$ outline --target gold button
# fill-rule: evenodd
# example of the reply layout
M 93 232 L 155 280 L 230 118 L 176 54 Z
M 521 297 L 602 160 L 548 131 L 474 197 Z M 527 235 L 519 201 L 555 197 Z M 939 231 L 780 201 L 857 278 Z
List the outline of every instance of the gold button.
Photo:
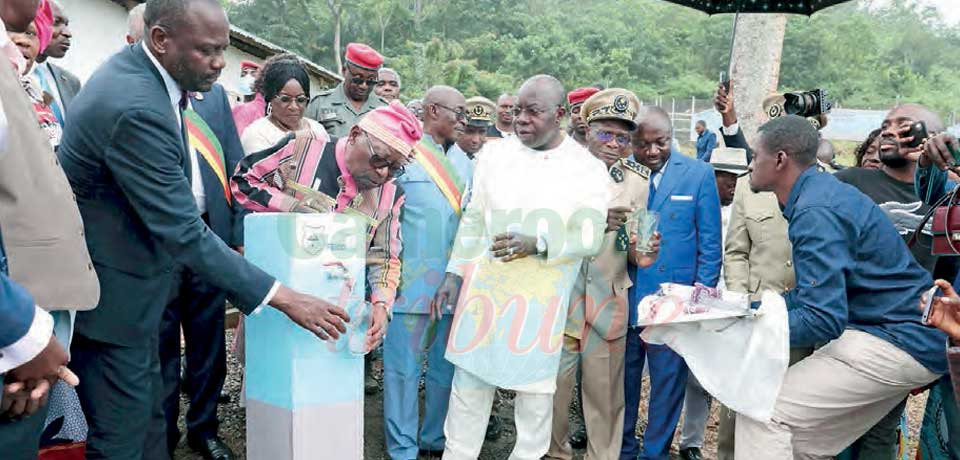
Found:
M 591 277 L 587 277 L 587 282 L 590 283 L 592 282 L 593 278 Z
M 788 260 L 786 263 L 787 267 L 792 267 L 792 261 Z

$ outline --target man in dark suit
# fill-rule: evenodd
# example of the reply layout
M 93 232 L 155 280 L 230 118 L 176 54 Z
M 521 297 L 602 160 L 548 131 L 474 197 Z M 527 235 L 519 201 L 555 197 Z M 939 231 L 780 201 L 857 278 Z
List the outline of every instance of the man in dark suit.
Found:
M 42 89 L 53 97 L 51 108 L 61 126 L 65 126 L 65 111 L 80 90 L 81 84 L 77 77 L 65 69 L 50 62 L 48 58 L 62 59 L 70 48 L 72 35 L 69 26 L 69 20 L 60 4 L 56 1 L 51 1 L 50 3 L 54 18 L 52 39 L 44 51 L 38 55 L 33 71 L 41 85 Z
M 226 377 L 226 360 L 224 323 L 226 292 L 208 283 L 188 269 L 182 271 L 179 289 L 169 303 L 161 319 L 160 338 L 160 360 L 164 386 L 163 403 L 167 426 L 167 445 L 172 453 L 181 439 L 178 424 L 180 393 L 180 335 L 182 327 L 185 342 L 186 376 L 184 390 L 191 402 L 186 418 L 188 444 L 209 460 L 230 460 L 234 455 L 218 436 L 217 402 Z M 188 143 L 196 156 L 203 187 L 203 200 L 198 205 L 203 220 L 218 238 L 234 248 L 242 247 L 242 209 L 234 204 L 227 180 L 244 155 L 225 90 L 218 83 L 208 92 L 191 94 L 185 120 L 190 126 Z M 200 117 L 192 117 L 191 110 Z
M 76 335 L 72 349 L 73 366 L 84 383 L 77 389 L 89 426 L 86 459 L 169 458 L 165 438 L 166 429 L 160 398 L 162 386 L 158 352 L 158 327 L 169 298 L 178 291 L 185 269 L 224 291 L 245 314 L 266 303 L 285 313 L 291 320 L 323 339 L 339 337 L 349 316 L 339 307 L 280 285 L 275 279 L 249 263 L 217 237 L 203 221 L 197 193 L 203 188 L 198 156 L 188 148 L 182 120 L 187 119 L 185 91 L 209 91 L 225 65 L 223 53 L 229 44 L 229 24 L 218 0 L 148 0 L 145 16 L 147 33 L 143 41 L 121 50 L 97 70 L 71 105 L 60 154 L 62 165 L 73 187 L 82 216 L 88 224 L 86 240 L 99 277 L 102 295 L 97 309 L 77 315 Z
M 627 334 L 625 376 L 625 400 L 626 410 L 623 442 L 620 459 L 636 459 L 639 449 L 635 434 L 635 429 L 640 397 L 641 375 L 645 360 L 649 361 L 651 385 L 647 427 L 644 434 L 643 450 L 639 457 L 644 460 L 667 460 L 683 404 L 688 370 L 683 359 L 666 345 L 645 344 L 640 337 L 641 328 L 636 327 L 636 307 L 642 298 L 658 291 L 660 283 L 669 282 L 686 285 L 698 283 L 714 288 L 718 282 L 722 261 L 720 204 L 713 168 L 708 164 L 674 151 L 671 147 L 672 128 L 669 115 L 658 107 L 645 107 L 638 116 L 638 128 L 633 137 L 636 160 L 651 169 L 648 209 L 660 213 L 658 231 L 664 236 L 658 260 L 648 268 L 634 268 L 629 271 L 633 285 L 629 290 L 629 329 Z

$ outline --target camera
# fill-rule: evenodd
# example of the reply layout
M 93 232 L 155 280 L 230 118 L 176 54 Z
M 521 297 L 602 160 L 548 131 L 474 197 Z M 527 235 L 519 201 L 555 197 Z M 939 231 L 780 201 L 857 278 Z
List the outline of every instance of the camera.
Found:
M 789 92 L 770 96 L 764 102 L 764 110 L 771 119 L 785 115 L 796 115 L 807 118 L 816 117 L 821 114 L 828 113 L 832 109 L 832 104 L 828 99 L 828 94 L 826 90 L 818 89 L 800 92 Z

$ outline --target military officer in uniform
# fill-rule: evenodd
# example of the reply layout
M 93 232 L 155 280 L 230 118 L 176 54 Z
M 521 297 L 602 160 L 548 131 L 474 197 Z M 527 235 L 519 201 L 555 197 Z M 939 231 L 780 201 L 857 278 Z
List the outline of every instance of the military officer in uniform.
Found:
M 333 89 L 321 92 L 310 101 L 305 116 L 320 122 L 332 137 L 344 137 L 362 116 L 376 108 L 387 104 L 386 100 L 373 93 L 379 79 L 378 74 L 384 59 L 375 49 L 363 44 L 351 43 L 346 47 L 345 60 L 341 72 L 343 81 Z
M 466 110 L 467 124 L 464 131 L 459 137 L 454 148 L 460 150 L 472 161 L 476 162 L 476 156 L 487 140 L 486 134 L 489 127 L 493 125 L 493 121 L 495 106 L 493 102 L 486 98 L 481 96 L 476 96 L 466 100 Z
M 588 441 L 585 459 L 596 460 L 619 459 L 624 413 L 623 372 L 628 309 L 627 293 L 631 283 L 627 270 L 628 261 L 644 268 L 655 261 L 658 252 L 640 254 L 635 251 L 635 238 L 629 230 L 628 218 L 632 211 L 645 208 L 648 202 L 650 169 L 632 160 L 631 134 L 637 127 L 635 119 L 641 103 L 632 92 L 617 87 L 597 92 L 583 103 L 580 112 L 587 127 L 586 139 L 589 151 L 608 166 L 612 200 L 609 205 L 607 233 L 604 237 L 603 248 L 597 256 L 585 259 L 574 287 L 568 311 L 553 411 L 553 430 L 550 448 L 545 458 L 568 460 L 574 458 L 567 439 L 569 430 L 568 411 L 577 374 L 581 375 L 583 409 Z M 659 235 L 655 235 L 654 247 L 659 248 Z

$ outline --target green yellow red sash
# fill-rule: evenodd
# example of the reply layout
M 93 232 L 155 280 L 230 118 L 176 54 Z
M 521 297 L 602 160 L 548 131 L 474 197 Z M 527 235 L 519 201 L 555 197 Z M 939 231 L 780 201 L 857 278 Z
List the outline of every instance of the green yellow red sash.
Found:
M 428 141 L 422 141 L 416 145 L 417 152 L 416 159 L 423 167 L 429 176 L 450 204 L 457 215 L 461 215 L 461 202 L 464 185 L 446 156 L 439 148 Z
M 223 187 L 224 195 L 228 203 L 232 203 L 232 197 L 226 173 L 225 160 L 223 149 L 219 141 L 207 124 L 194 110 L 188 108 L 182 113 L 187 132 L 188 140 L 191 148 L 195 149 L 200 155 L 212 168 Z

